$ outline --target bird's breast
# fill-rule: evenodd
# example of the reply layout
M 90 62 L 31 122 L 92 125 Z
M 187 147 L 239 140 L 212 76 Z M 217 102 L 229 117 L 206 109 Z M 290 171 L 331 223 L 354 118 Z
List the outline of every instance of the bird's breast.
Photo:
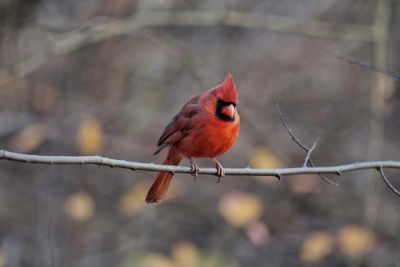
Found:
M 197 122 L 188 136 L 178 144 L 178 149 L 187 157 L 216 157 L 224 153 L 234 145 L 239 134 L 240 127 L 239 120 L 239 116 L 235 121 L 231 122 L 221 121 L 216 118 Z

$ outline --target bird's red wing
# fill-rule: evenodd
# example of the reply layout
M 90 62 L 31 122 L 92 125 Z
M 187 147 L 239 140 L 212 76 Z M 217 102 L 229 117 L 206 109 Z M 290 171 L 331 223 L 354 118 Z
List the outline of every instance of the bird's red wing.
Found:
M 158 143 L 158 147 L 154 154 L 156 154 L 166 147 L 177 143 L 190 134 L 192 127 L 193 117 L 197 115 L 202 109 L 201 106 L 196 103 L 199 98 L 194 98 L 185 105 L 182 109 L 171 121 L 165 128 L 163 133 L 159 139 Z

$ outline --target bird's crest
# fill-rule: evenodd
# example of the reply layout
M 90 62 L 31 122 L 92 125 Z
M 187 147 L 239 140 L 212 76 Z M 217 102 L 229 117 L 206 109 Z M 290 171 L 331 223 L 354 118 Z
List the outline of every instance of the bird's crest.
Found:
M 224 82 L 216 88 L 215 87 L 216 96 L 226 102 L 231 102 L 235 104 L 238 104 L 238 95 L 236 85 L 232 76 L 231 73 L 228 73 Z

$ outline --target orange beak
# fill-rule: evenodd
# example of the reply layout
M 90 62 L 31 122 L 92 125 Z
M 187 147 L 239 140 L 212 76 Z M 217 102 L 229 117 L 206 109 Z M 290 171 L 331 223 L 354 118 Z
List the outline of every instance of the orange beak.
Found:
M 235 107 L 231 104 L 222 108 L 221 113 L 222 113 L 227 116 L 233 119 L 235 114 Z

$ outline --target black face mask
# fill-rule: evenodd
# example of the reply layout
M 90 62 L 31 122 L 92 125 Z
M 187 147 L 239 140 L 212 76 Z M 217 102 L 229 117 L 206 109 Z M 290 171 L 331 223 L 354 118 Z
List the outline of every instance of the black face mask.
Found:
M 231 117 L 226 115 L 223 113 L 222 114 L 222 109 L 227 106 L 232 105 L 235 107 L 236 107 L 236 104 L 232 102 L 228 102 L 221 100 L 223 99 L 218 99 L 217 102 L 216 109 L 215 113 L 216 115 L 220 120 L 230 122 L 234 121 L 235 117 Z

